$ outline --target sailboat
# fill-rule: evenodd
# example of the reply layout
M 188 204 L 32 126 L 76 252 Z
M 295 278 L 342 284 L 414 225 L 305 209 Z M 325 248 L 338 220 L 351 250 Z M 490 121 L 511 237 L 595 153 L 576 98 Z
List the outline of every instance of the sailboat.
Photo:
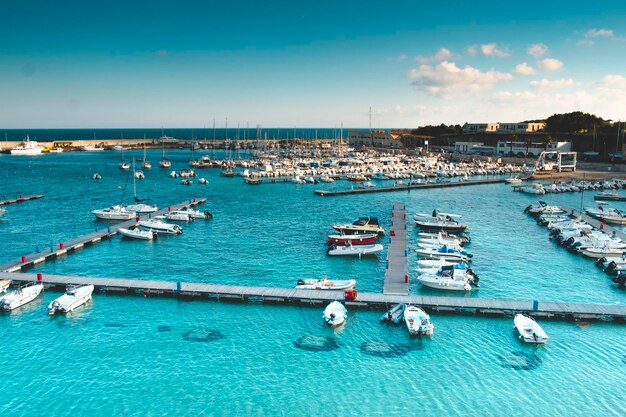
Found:
M 145 201 L 145 199 L 138 199 L 136 189 L 137 172 L 135 168 L 135 160 L 133 157 L 133 184 L 134 204 L 129 205 L 123 208 L 126 210 L 135 212 L 139 214 L 152 213 L 156 212 L 159 208 L 157 206 L 141 203 L 141 201 Z
M 119 165 L 119 169 L 124 170 L 129 170 L 130 168 L 130 164 L 125 161 L 123 155 L 124 148 L 122 147 L 120 147 L 121 155 L 121 161 Z
M 147 169 L 151 169 L 152 167 L 151 163 L 147 160 L 146 155 L 146 149 L 145 142 L 143 146 L 144 154 L 142 164 L 142 168 Z M 145 140 L 145 137 L 144 138 Z
M 171 167 L 171 163 L 165 156 L 164 147 L 164 143 L 162 143 L 162 158 L 159 164 L 160 168 L 169 168 Z

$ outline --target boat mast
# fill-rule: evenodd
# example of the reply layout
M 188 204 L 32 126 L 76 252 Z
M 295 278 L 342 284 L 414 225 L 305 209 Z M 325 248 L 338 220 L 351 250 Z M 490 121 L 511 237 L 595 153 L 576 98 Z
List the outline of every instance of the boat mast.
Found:
M 133 157 L 133 187 L 134 201 L 132 202 L 136 202 L 137 199 L 136 194 L 136 170 L 135 161 L 135 157 Z

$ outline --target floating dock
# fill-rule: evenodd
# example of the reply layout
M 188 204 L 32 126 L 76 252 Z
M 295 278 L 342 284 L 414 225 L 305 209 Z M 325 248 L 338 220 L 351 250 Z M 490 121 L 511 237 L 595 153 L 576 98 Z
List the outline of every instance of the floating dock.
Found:
M 110 278 L 45 275 L 42 278 L 46 288 L 63 291 L 68 284 L 80 285 L 85 284 L 93 284 L 98 292 L 116 294 L 175 297 L 186 299 L 277 304 L 286 304 L 312 306 L 321 308 L 334 300 L 340 300 L 350 309 L 366 309 L 387 310 L 393 305 L 402 303 L 418 305 L 430 313 L 469 315 L 492 317 L 509 317 L 517 313 L 529 314 L 537 318 L 565 320 L 602 321 L 620 323 L 626 323 L 626 306 L 612 305 L 563 303 L 535 301 L 498 300 L 467 297 L 441 297 L 371 293 L 358 293 L 357 298 L 346 300 L 343 291 L 309 290 L 290 288 L 221 285 L 217 284 Z M 11 279 L 15 285 L 37 281 L 37 274 L 15 273 L 0 273 L 0 279 Z
M 406 212 L 405 206 L 401 203 L 395 203 L 392 214 L 392 226 L 390 230 L 390 242 L 387 253 L 387 267 L 385 273 L 383 294 L 396 295 L 408 295 L 407 242 Z
M 12 204 L 20 203 L 32 200 L 40 199 L 44 197 L 44 195 L 42 194 L 35 194 L 37 195 L 33 195 L 25 196 L 19 195 L 17 198 L 11 199 L 0 200 L 0 206 Z
M 114 223 L 107 227 L 78 237 L 62 243 L 55 247 L 48 247 L 30 254 L 24 255 L 17 259 L 4 263 L 0 264 L 0 271 L 12 272 L 23 271 L 36 265 L 76 251 L 85 247 L 90 246 L 103 240 L 115 236 L 120 228 L 129 228 L 137 223 L 136 219 Z M 182 209 L 188 207 L 194 207 L 205 202 L 206 198 L 199 198 L 170 206 L 144 217 L 150 217 L 167 214 L 169 210 L 173 211 Z
M 357 194 L 365 194 L 383 192 L 391 192 L 412 190 L 419 189 L 442 188 L 489 184 L 504 183 L 505 179 L 488 179 L 486 180 L 477 180 L 459 181 L 435 183 L 398 185 L 389 187 L 356 188 L 355 189 L 337 190 L 316 190 L 315 193 L 320 196 L 335 196 Z

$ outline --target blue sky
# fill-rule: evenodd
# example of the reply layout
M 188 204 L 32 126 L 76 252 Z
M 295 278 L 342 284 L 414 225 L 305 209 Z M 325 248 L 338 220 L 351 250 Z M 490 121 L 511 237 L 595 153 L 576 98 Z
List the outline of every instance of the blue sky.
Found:
M 427 124 L 497 121 L 503 122 L 546 117 L 557 112 L 580 110 L 617 120 L 626 118 L 626 6 L 619 2 L 527 1 L 514 6 L 503 2 L 475 2 L 389 1 L 244 2 L 184 1 L 30 1 L 3 0 L 0 4 L 0 127 L 200 127 L 215 122 L 222 127 L 227 116 L 230 124 L 297 127 L 368 126 L 368 108 L 372 107 L 374 127 L 411 127 Z

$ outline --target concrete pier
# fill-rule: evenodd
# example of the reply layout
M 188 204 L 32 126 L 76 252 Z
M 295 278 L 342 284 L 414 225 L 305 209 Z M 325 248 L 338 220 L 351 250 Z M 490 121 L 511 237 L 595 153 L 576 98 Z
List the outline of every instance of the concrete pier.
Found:
M 395 203 L 392 214 L 392 226 L 390 230 L 390 242 L 387 253 L 387 267 L 385 274 L 383 293 L 391 295 L 408 295 L 408 291 L 407 248 L 407 238 L 406 215 L 405 206 L 401 203 Z
M 413 190 L 436 188 L 444 188 L 465 186 L 491 184 L 504 183 L 505 179 L 491 179 L 487 180 L 478 180 L 458 181 L 437 183 L 425 184 L 399 185 L 388 187 L 359 188 L 342 190 L 316 190 L 315 193 L 320 196 L 334 196 L 360 194 L 366 194 L 382 192 L 391 192 Z

